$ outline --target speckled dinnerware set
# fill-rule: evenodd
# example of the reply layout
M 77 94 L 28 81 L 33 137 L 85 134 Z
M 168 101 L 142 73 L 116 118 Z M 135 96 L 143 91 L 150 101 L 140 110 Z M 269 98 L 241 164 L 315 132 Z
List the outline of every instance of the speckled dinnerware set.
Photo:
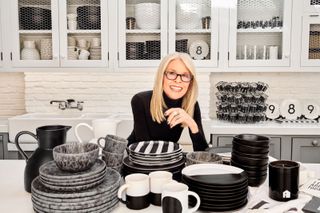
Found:
M 106 163 L 102 160 L 98 159 L 98 145 L 86 143 L 72 143 L 56 146 L 53 151 L 54 161 L 45 162 L 39 169 L 39 176 L 34 179 L 31 185 L 32 201 L 35 212 L 50 212 L 61 213 L 72 212 L 76 213 L 83 212 L 110 212 L 116 207 L 118 202 L 117 195 L 117 191 L 120 186 L 121 176 L 116 170 L 106 167 Z
M 127 157 L 123 159 L 123 171 L 124 175 L 135 173 L 141 173 L 148 174 L 154 171 L 168 171 L 173 173 L 173 179 L 179 180 L 181 176 L 181 171 L 185 164 L 185 160 L 183 156 L 182 149 L 181 145 L 177 143 L 165 141 L 141 141 L 143 142 L 135 143 L 130 145 L 127 150 L 129 154 Z

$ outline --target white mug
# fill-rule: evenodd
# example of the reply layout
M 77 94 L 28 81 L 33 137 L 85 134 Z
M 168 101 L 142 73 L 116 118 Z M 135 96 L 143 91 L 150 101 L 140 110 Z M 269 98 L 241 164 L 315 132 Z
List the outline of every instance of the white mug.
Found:
M 150 183 L 150 200 L 151 204 L 158 206 L 161 206 L 161 197 L 163 189 L 163 186 L 166 184 L 174 181 L 172 178 L 173 174 L 171 172 L 165 171 L 156 171 L 149 173 Z
M 188 187 L 186 184 L 178 183 L 169 183 L 164 185 L 162 195 L 162 212 L 165 213 L 177 212 L 182 213 L 187 213 L 196 212 L 198 209 L 200 205 L 200 199 L 199 195 L 194 192 L 190 191 L 188 191 Z M 188 205 L 188 196 L 192 196 L 196 198 L 197 202 L 195 206 L 189 210 Z
M 88 60 L 90 53 L 90 52 L 84 49 L 81 49 L 79 56 L 79 60 Z
M 278 46 L 270 46 L 269 49 L 269 59 L 274 60 L 278 59 Z
M 71 30 L 76 30 L 77 28 L 77 21 L 70 20 L 69 22 L 68 20 L 68 29 Z
M 79 123 L 75 128 L 75 135 L 78 141 L 80 142 L 84 141 L 80 138 L 79 133 L 79 127 L 83 126 L 89 129 L 93 132 L 95 138 L 97 139 L 101 137 L 105 137 L 107 134 L 111 134 L 115 135 L 116 133 L 117 126 L 119 122 L 120 121 L 115 119 L 111 119 L 105 118 L 107 119 L 96 119 L 92 121 L 92 126 L 86 123 Z
M 150 190 L 149 185 L 149 176 L 145 174 L 139 173 L 135 173 L 133 174 L 127 175 L 125 178 L 125 184 L 120 187 L 118 191 L 118 197 L 122 202 L 126 203 L 126 206 L 130 209 L 138 210 L 146 208 L 150 205 L 149 198 L 149 194 Z
M 78 39 L 77 41 L 78 45 L 77 46 L 82 49 L 89 49 L 90 45 L 90 41 L 89 43 L 86 39 Z
M 100 47 L 101 45 L 101 39 L 97 37 L 93 38 L 92 37 L 91 46 L 94 47 Z

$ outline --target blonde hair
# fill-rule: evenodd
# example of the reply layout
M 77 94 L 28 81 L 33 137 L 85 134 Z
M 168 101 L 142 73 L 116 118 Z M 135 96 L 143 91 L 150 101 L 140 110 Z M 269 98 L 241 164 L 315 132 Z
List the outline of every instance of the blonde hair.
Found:
M 191 73 L 193 78 L 190 83 L 187 91 L 182 100 L 182 108 L 193 118 L 195 104 L 197 100 L 198 92 L 198 85 L 196 77 L 195 67 L 191 58 L 188 54 L 184 53 L 179 53 L 175 52 L 164 57 L 160 63 L 155 79 L 153 91 L 151 100 L 150 109 L 151 114 L 153 121 L 160 123 L 165 120 L 164 111 L 163 109 L 167 109 L 168 108 L 165 103 L 163 96 L 163 82 L 164 74 L 169 63 L 174 60 L 181 60 L 187 68 L 190 73 Z

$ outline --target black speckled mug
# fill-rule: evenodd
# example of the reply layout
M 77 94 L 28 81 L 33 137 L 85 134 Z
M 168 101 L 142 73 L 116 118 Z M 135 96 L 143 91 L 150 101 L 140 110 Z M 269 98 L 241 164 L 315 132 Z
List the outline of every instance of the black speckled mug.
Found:
M 275 200 L 280 201 L 287 201 L 298 198 L 299 184 L 299 165 L 297 162 L 284 160 L 278 160 L 280 161 L 275 161 L 270 163 L 269 166 L 269 197 Z

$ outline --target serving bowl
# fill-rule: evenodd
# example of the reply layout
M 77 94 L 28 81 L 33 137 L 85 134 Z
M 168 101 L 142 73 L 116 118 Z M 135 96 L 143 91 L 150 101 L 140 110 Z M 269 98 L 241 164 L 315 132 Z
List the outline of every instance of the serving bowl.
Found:
M 66 143 L 68 144 L 63 144 L 55 147 L 53 150 L 53 157 L 56 164 L 61 170 L 72 172 L 78 172 L 86 170 L 93 166 L 99 154 L 99 147 L 97 144 L 89 143 Z
M 140 3 L 135 5 L 135 15 L 137 27 L 140 29 L 160 29 L 160 4 L 154 3 Z
M 201 151 L 196 151 L 198 152 L 191 152 L 187 153 L 186 157 L 186 161 L 187 165 L 197 164 L 210 163 L 222 164 L 223 162 L 222 157 L 214 153 Z

